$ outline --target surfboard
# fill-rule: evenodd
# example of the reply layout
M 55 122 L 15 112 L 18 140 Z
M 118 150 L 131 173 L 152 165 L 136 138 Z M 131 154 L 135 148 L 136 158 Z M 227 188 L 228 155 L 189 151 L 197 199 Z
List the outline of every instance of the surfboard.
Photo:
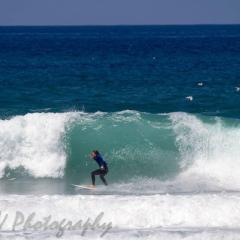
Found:
M 71 185 L 80 189 L 93 190 L 97 189 L 91 185 L 77 185 L 73 184 Z
M 11 178 L 7 179 L 9 181 L 13 181 L 17 179 L 15 178 Z

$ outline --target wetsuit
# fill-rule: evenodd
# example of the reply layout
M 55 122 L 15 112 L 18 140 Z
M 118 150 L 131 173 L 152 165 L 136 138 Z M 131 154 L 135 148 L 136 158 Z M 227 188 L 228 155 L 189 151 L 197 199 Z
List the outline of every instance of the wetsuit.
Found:
M 98 169 L 92 172 L 91 175 L 92 180 L 92 184 L 95 185 L 95 176 L 98 175 L 99 175 L 104 184 L 107 185 L 107 182 L 104 177 L 108 172 L 108 168 L 107 164 L 103 159 L 100 154 L 98 155 L 93 159 L 97 162 L 98 166 L 99 164 L 100 169 Z

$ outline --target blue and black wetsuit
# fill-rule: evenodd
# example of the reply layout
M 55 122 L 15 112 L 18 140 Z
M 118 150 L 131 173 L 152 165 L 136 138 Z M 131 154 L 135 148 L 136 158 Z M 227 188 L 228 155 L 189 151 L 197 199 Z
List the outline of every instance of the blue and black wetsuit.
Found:
M 95 185 L 95 176 L 98 175 L 99 175 L 104 184 L 107 185 L 107 182 L 104 177 L 108 172 L 108 168 L 107 164 L 104 160 L 100 154 L 98 154 L 94 159 L 97 163 L 99 165 L 100 169 L 98 169 L 92 172 L 91 175 L 92 180 L 92 184 Z

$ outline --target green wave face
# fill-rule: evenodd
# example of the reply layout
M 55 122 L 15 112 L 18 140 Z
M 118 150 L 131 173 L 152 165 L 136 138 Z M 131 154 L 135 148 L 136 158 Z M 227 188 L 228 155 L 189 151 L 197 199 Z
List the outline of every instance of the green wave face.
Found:
M 109 174 L 108 178 L 112 181 L 124 181 L 134 177 L 146 177 L 163 179 L 175 174 L 178 168 L 178 158 L 179 154 L 177 146 L 175 144 L 175 136 L 169 116 L 165 115 L 155 115 L 130 111 L 120 112 L 121 113 L 88 115 L 70 124 L 65 137 L 65 141 L 67 146 L 68 158 L 66 169 L 66 176 L 72 178 L 84 180 L 89 178 L 89 173 L 98 167 L 95 162 L 89 156 L 91 151 L 95 149 L 99 150 L 107 161 L 109 165 Z

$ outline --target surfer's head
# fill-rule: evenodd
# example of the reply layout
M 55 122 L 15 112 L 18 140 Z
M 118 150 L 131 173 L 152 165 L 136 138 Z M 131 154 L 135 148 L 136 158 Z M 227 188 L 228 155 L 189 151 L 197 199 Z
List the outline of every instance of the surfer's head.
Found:
M 98 156 L 99 155 L 100 155 L 99 151 L 97 150 L 93 150 L 91 153 L 91 157 L 94 158 Z

